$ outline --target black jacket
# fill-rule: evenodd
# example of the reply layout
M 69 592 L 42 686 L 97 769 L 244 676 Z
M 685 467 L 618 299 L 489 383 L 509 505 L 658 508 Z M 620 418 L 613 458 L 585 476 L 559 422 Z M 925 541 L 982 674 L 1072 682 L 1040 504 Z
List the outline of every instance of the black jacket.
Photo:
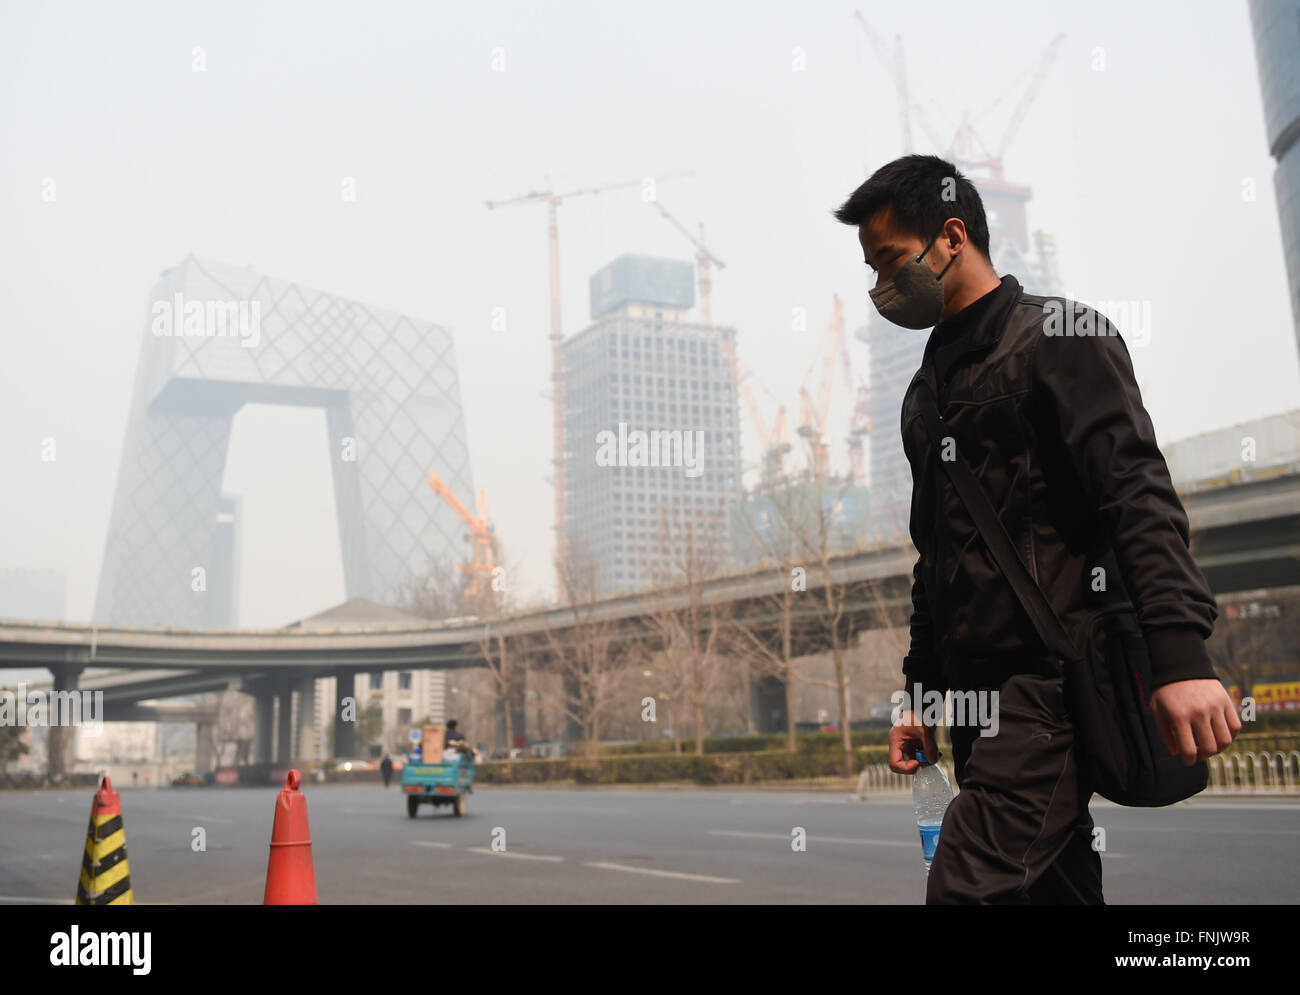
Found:
M 1041 668 L 1048 654 L 931 449 L 917 403 L 916 382 L 928 376 L 947 430 L 993 504 L 1021 556 L 1076 643 L 1082 645 L 1081 627 L 1100 605 L 1128 598 L 1135 604 L 1151 655 L 1155 687 L 1179 680 L 1216 677 L 1205 647 L 1218 612 L 1211 590 L 1189 552 L 1189 527 L 1136 384 L 1127 347 L 1107 318 L 1079 303 L 1027 294 L 1009 274 L 996 289 L 935 329 L 928 341 L 921 366 L 904 395 L 901 417 L 903 444 L 914 474 L 910 529 L 919 557 L 913 575 L 910 649 L 903 666 L 906 689 L 995 687 L 1012 674 Z M 932 364 L 937 345 L 944 344 L 946 374 L 939 383 Z M 1109 563 L 1104 593 L 1094 592 L 1095 568 Z M 958 337 L 950 332 L 970 318 Z

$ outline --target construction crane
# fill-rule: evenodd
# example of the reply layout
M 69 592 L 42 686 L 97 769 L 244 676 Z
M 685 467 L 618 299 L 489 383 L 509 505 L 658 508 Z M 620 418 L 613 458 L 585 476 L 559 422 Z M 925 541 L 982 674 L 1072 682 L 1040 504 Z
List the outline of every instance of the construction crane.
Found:
M 482 598 L 490 595 L 492 577 L 499 551 L 499 545 L 492 525 L 486 514 L 485 492 L 480 490 L 478 496 L 478 516 L 471 514 L 446 484 L 437 476 L 436 472 L 431 471 L 428 476 L 428 483 L 434 494 L 442 498 L 466 524 L 470 530 L 471 558 L 468 564 L 459 565 L 457 569 L 468 574 L 468 593 L 472 602 L 479 604 Z
M 801 421 L 798 432 L 809 444 L 814 480 L 825 481 L 829 475 L 829 450 L 826 435 L 827 418 L 834 379 L 836 359 L 842 348 L 844 328 L 842 300 L 834 294 L 834 305 L 824 352 L 822 378 L 816 402 L 814 403 L 805 384 L 800 388 Z
M 921 106 L 912 100 L 908 84 L 901 37 L 896 34 L 892 55 L 859 11 L 855 9 L 854 14 L 878 59 L 888 75 L 898 95 L 904 154 L 912 153 L 912 120 L 921 126 L 936 152 L 942 149 L 944 157 L 963 167 L 987 167 L 993 179 L 1002 180 L 1004 176 L 1002 158 L 1036 97 L 1047 72 L 1057 55 L 1066 35 L 1060 32 L 1051 40 L 1037 62 L 1031 78 L 1014 111 L 996 150 L 990 150 L 975 131 L 974 122 L 968 112 L 963 114 L 951 141 L 945 143 L 931 125 Z M 974 119 L 983 117 L 1008 95 L 1004 92 Z
M 914 116 L 936 150 L 945 147 L 920 106 L 911 101 L 901 37 L 895 33 L 893 54 L 889 52 L 882 41 L 873 31 L 859 10 L 855 10 L 854 15 L 894 86 L 898 96 L 900 107 L 900 116 L 904 153 L 911 154 L 913 150 L 911 124 Z
M 787 439 L 786 411 L 784 405 L 779 406 L 773 425 L 769 428 L 760 411 L 749 385 L 748 378 L 742 374 L 737 357 L 728 342 L 723 338 L 722 343 L 733 377 L 744 400 L 762 448 L 762 464 L 760 485 L 765 491 L 774 488 L 784 476 L 784 457 L 791 447 Z
M 551 176 L 546 174 L 546 189 L 503 199 L 486 201 L 488 209 L 517 204 L 545 201 L 548 211 L 548 240 L 550 283 L 551 398 L 552 402 L 553 446 L 552 456 L 556 549 L 557 594 L 564 592 L 564 566 L 567 555 L 565 537 L 565 472 L 563 342 L 558 227 L 558 207 L 564 199 L 644 184 L 645 178 L 615 182 L 557 193 L 553 190 Z M 693 175 L 690 170 L 675 170 L 653 175 L 654 180 Z
M 850 470 L 850 482 L 858 487 L 865 484 L 865 463 L 864 448 L 865 436 L 871 432 L 870 409 L 870 388 L 864 383 L 860 383 L 857 388 L 854 408 L 850 424 L 848 443 Z
M 711 302 L 711 288 L 712 284 L 711 269 L 714 264 L 719 270 L 724 269 L 726 264 L 706 247 L 704 223 L 699 224 L 699 237 L 692 234 L 689 229 L 671 214 L 656 198 L 650 203 L 696 247 L 696 264 L 702 321 L 704 325 L 712 325 Z
M 1031 78 L 1016 107 L 997 147 L 993 152 L 988 149 L 975 131 L 969 114 L 964 114 L 948 151 L 948 157 L 968 166 L 987 167 L 994 178 L 1003 179 L 1003 155 L 1022 124 L 1029 109 L 1037 96 L 1047 72 L 1054 61 L 1066 36 L 1059 32 L 1049 43 L 1039 58 Z M 1006 94 L 1004 93 L 993 102 L 980 117 L 999 104 Z M 978 158 L 974 148 L 977 143 L 983 151 L 984 158 Z

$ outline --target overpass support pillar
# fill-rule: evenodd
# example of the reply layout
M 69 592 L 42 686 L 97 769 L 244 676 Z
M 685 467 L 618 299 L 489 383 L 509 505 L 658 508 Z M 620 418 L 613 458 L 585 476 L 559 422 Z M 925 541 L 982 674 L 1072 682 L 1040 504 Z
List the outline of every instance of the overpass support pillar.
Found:
M 354 756 L 355 746 L 355 730 L 358 708 L 355 697 L 355 673 L 336 675 L 336 699 L 334 713 L 334 746 L 333 753 L 335 757 L 348 758 Z M 345 704 L 348 709 L 345 717 Z
M 276 692 L 277 704 L 276 751 L 275 762 L 281 766 L 288 766 L 292 761 L 292 740 L 293 694 L 291 685 L 282 685 Z
M 214 746 L 214 735 L 216 731 L 216 719 L 197 722 L 196 729 L 195 771 L 201 773 L 215 770 L 218 761 Z
M 66 664 L 51 667 L 53 679 L 53 697 L 49 704 L 51 714 L 46 718 L 51 724 L 47 726 L 47 772 L 52 779 L 61 777 L 71 764 L 76 727 L 62 723 L 66 716 L 62 714 L 68 707 L 69 695 L 78 691 L 79 678 L 83 667 Z
M 295 742 L 295 756 L 301 761 L 317 761 L 321 759 L 318 743 L 316 719 L 316 679 L 312 677 L 299 682 L 297 689 L 299 701 L 297 734 Z
M 751 710 L 756 730 L 759 734 L 786 733 L 788 720 L 788 705 L 786 684 L 779 677 L 766 676 L 750 682 Z
M 270 763 L 272 759 L 273 712 L 274 694 L 266 688 L 259 688 L 255 694 L 255 735 L 253 757 L 253 763 Z

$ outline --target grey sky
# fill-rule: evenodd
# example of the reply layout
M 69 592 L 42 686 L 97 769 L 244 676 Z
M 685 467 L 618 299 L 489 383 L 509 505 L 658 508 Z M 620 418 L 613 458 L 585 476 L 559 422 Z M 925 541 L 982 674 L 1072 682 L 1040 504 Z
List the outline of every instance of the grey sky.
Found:
M 6 4 L 0 14 L 0 106 L 5 134 L 0 205 L 0 467 L 0 563 L 68 569 L 68 615 L 90 617 L 148 297 L 159 272 L 192 252 L 437 322 L 454 330 L 476 484 L 519 567 L 521 595 L 550 589 L 549 429 L 545 209 L 537 204 L 487 211 L 483 201 L 537 189 L 550 170 L 558 190 L 689 167 L 696 176 L 661 183 L 660 201 L 691 224 L 702 220 L 727 268 L 715 278 L 714 320 L 736 326 L 742 362 L 795 412 L 799 382 L 819 354 L 833 292 L 843 296 L 850 330 L 867 318 L 869 285 L 854 234 L 828 216 L 869 170 L 902 153 L 896 99 L 846 3 L 718 3 L 252 4 Z M 1240 2 L 1099 3 L 984 2 L 862 6 L 882 37 L 904 36 L 912 87 L 947 133 L 965 106 L 977 112 L 1005 93 L 980 131 L 995 144 L 1038 56 L 1058 30 L 1069 35 L 1005 159 L 1009 178 L 1033 185 L 1029 225 L 1055 234 L 1067 293 L 1089 299 L 1152 301 L 1153 341 L 1133 357 L 1162 442 L 1299 405 L 1300 383 L 1247 8 Z M 240 624 L 277 625 L 343 599 L 322 414 L 253 407 L 237 419 L 225 488 L 245 496 Z M 624 251 L 691 258 L 691 246 L 630 190 L 571 200 L 560 209 L 565 328 L 570 334 L 588 323 L 587 276 Z M 792 307 L 808 308 L 809 332 L 789 332 Z M 490 331 L 492 308 L 507 308 L 508 332 Z M 356 177 L 357 203 L 341 200 L 342 178 Z M 43 438 L 56 439 L 57 460 L 41 461 Z M 843 465 L 843 428 L 833 430 L 834 460 Z M 57 200 L 41 200 L 44 178 L 56 179 Z M 194 48 L 204 49 L 207 72 L 191 70 Z M 1258 199 L 1243 201 L 1243 182 L 1254 178 Z M 746 418 L 746 463 L 757 456 Z M 505 72 L 492 71 L 495 48 L 504 51 Z

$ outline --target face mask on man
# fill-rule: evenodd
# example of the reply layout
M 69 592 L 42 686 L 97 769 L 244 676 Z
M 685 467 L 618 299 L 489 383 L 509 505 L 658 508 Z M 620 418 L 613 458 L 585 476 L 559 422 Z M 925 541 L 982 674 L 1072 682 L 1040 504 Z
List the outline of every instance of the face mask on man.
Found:
M 879 313 L 892 323 L 911 329 L 924 329 L 932 327 L 941 320 L 944 301 L 942 278 L 957 256 L 952 257 L 942 271 L 936 274 L 925 260 L 925 256 L 938 238 L 938 233 L 922 252 L 904 263 L 894 276 L 869 292 L 872 301 Z

